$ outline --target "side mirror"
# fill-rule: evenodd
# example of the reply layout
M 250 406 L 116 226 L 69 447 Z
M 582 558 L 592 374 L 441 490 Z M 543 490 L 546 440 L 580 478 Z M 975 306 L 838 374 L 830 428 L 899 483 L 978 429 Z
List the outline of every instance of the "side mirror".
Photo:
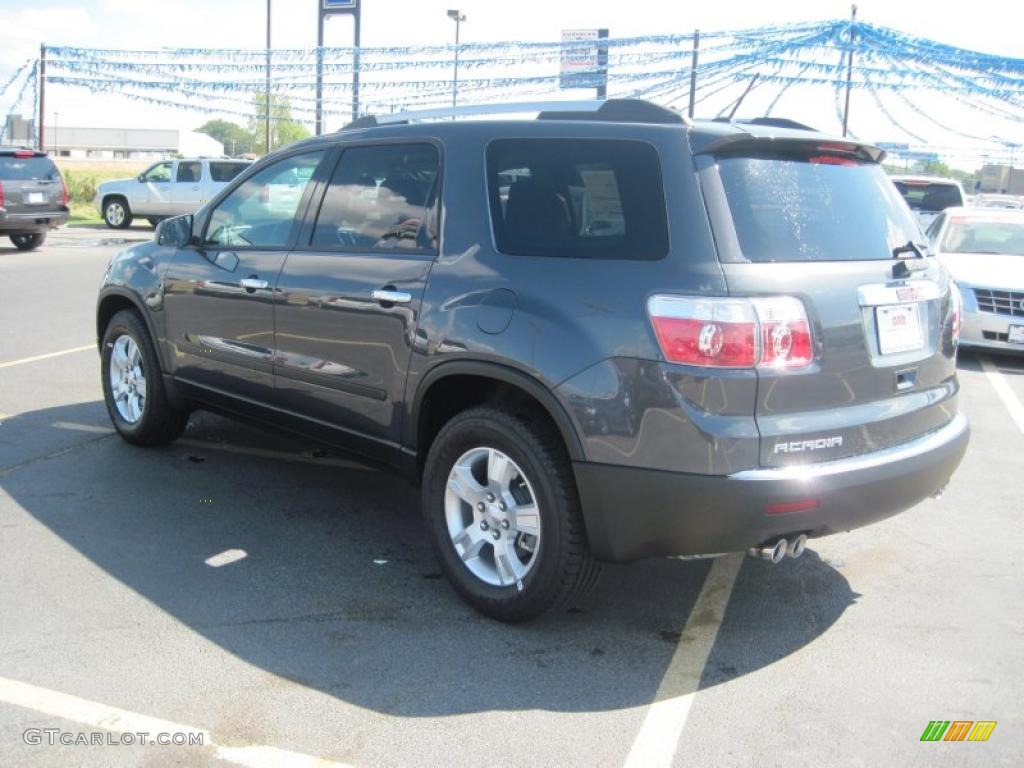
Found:
M 144 175 L 141 172 L 136 178 L 140 183 L 145 181 Z
M 157 225 L 154 238 L 159 245 L 180 248 L 189 245 L 192 239 L 192 229 L 193 219 L 192 215 L 182 215 L 163 220 Z

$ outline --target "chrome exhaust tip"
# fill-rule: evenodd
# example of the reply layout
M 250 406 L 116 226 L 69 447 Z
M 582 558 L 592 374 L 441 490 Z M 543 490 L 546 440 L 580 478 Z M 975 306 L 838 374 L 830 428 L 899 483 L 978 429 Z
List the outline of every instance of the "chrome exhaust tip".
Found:
M 788 549 L 788 543 L 786 539 L 782 538 L 770 546 L 766 545 L 750 548 L 747 553 L 754 557 L 767 560 L 774 564 L 778 564 L 786 557 Z
M 806 534 L 801 534 L 788 543 L 787 555 L 792 558 L 799 558 L 804 552 L 806 548 L 807 538 Z

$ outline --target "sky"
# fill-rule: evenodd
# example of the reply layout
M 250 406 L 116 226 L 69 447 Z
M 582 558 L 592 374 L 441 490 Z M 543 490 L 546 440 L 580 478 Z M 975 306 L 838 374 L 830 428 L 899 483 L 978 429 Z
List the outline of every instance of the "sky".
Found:
M 701 3 L 664 0 L 517 0 L 503 4 L 489 0 L 363 0 L 362 45 L 370 46 L 449 43 L 454 37 L 454 25 L 445 13 L 455 6 L 468 17 L 460 30 L 463 42 L 514 40 L 557 40 L 563 28 L 609 27 L 612 37 L 742 28 L 762 25 L 849 17 L 850 3 L 827 0 L 786 0 Z M 262 48 L 265 43 L 266 0 L 0 0 L 0 85 L 26 58 L 38 56 L 39 44 L 117 48 L 202 47 Z M 932 0 L 862 0 L 857 18 L 959 46 L 1007 56 L 1024 56 L 1019 26 L 1007 23 L 1007 0 L 973 0 L 967 3 L 940 4 Z M 167 127 L 193 129 L 208 118 L 200 113 L 169 111 L 106 95 L 93 95 L 79 89 L 54 86 L 47 91 L 47 122 L 59 111 L 61 126 Z M 311 47 L 316 44 L 316 0 L 272 0 L 273 47 Z M 887 127 L 876 115 L 869 120 L 866 103 L 858 124 L 858 99 L 867 94 L 855 94 L 851 124 L 874 140 L 883 140 Z M 351 20 L 338 16 L 327 23 L 325 45 L 351 45 Z M 776 112 L 800 119 L 804 105 L 792 102 Z M 815 112 L 835 118 L 834 104 L 827 96 L 819 96 L 829 103 L 817 106 Z M 0 108 L 6 113 L 11 92 L 0 100 Z M 966 126 L 974 116 L 960 116 Z

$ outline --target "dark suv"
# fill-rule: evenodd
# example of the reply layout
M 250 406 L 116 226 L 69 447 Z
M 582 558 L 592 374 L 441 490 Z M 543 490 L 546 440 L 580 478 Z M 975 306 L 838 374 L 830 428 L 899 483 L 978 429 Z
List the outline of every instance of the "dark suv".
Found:
M 48 231 L 65 223 L 69 215 L 67 187 L 56 166 L 46 153 L 24 148 L 0 147 L 0 234 L 7 235 L 19 250 L 33 250 L 44 242 Z
M 155 238 L 113 258 L 100 293 L 97 320 L 107 407 L 116 429 L 130 442 L 152 446 L 178 437 L 194 407 L 249 418 L 318 438 L 405 473 L 422 487 L 423 515 L 439 560 L 455 588 L 477 609 L 505 621 L 527 620 L 592 584 L 600 562 L 752 550 L 775 560 L 800 554 L 806 540 L 884 519 L 940 491 L 960 461 L 968 442 L 968 425 L 959 411 L 955 361 L 960 308 L 948 274 L 917 242 L 921 230 L 879 165 L 879 149 L 763 120 L 750 123 L 694 122 L 646 102 L 610 101 L 588 111 L 541 112 L 536 120 L 377 123 L 366 117 L 338 133 L 293 144 L 259 161 L 194 216 L 166 220 Z

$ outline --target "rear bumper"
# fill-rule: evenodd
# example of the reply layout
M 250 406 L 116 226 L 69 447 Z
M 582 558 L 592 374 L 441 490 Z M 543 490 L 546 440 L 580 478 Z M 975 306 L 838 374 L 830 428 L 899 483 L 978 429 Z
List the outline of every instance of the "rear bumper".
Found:
M 25 233 L 44 232 L 62 225 L 66 223 L 70 212 L 66 209 L 55 211 L 39 211 L 28 213 L 11 213 L 0 207 L 0 233 Z
M 855 457 L 795 467 L 744 471 L 725 476 L 696 475 L 581 462 L 573 463 L 592 552 L 600 559 L 621 562 L 666 555 L 700 555 L 744 550 L 779 537 L 805 533 L 812 537 L 850 530 L 885 518 L 909 508 L 942 489 L 962 459 L 970 437 L 967 419 L 960 414 L 942 428 L 902 445 Z M 812 510 L 770 515 L 765 512 L 766 505 L 816 499 L 819 505 Z

